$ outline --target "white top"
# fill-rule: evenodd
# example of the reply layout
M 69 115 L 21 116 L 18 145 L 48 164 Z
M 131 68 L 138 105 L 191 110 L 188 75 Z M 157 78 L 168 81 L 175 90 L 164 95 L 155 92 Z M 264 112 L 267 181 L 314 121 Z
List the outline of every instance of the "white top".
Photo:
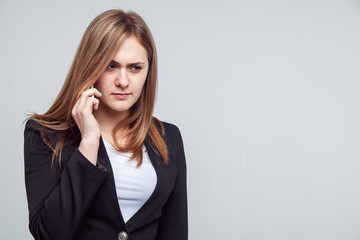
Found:
M 145 146 L 143 146 L 143 158 L 142 165 L 136 169 L 137 161 L 135 160 L 129 160 L 132 154 L 133 153 L 127 153 L 119 152 L 110 144 L 104 141 L 108 156 L 111 163 L 114 175 L 117 196 L 120 208 L 124 221 L 127 222 L 143 205 L 149 198 L 154 191 L 157 181 L 157 176 L 154 168 L 151 162 Z

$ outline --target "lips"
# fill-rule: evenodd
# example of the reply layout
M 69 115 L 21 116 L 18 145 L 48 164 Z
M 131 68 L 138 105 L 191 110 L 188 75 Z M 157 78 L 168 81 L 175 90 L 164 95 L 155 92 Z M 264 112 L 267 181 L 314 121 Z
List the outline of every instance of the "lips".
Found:
M 125 99 L 129 97 L 130 93 L 114 93 L 112 94 L 115 98 L 123 100 L 121 99 Z

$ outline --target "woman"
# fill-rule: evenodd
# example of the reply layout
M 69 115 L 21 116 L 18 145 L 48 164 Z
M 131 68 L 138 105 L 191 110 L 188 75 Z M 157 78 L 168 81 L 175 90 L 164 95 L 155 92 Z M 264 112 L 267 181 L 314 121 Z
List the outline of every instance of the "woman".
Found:
M 56 100 L 45 114 L 33 114 L 26 123 L 24 148 L 25 164 L 25 178 L 29 212 L 30 230 L 35 239 L 128 239 L 132 240 L 161 239 L 171 240 L 187 239 L 187 203 L 185 158 L 181 135 L 176 126 L 158 120 L 152 116 L 154 107 L 157 79 L 157 61 L 155 45 L 151 33 L 143 19 L 135 13 L 118 10 L 108 10 L 94 19 L 85 32 L 66 80 Z

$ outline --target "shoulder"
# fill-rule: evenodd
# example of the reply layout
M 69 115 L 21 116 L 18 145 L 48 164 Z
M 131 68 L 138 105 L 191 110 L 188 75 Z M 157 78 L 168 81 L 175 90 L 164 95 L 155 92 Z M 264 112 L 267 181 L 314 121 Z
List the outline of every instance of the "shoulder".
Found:
M 168 148 L 169 164 L 177 167 L 181 169 L 185 169 L 185 157 L 184 146 L 182 136 L 180 131 L 178 127 L 175 125 L 171 123 L 160 121 L 163 125 L 165 132 L 164 138 L 167 146 Z
M 45 153 L 45 152 L 49 153 L 53 152 L 51 150 L 44 141 L 45 131 L 43 126 L 32 119 L 28 119 L 26 122 L 25 126 L 24 135 L 24 147 L 25 153 Z
M 183 142 L 181 133 L 179 128 L 175 125 L 174 124 L 162 121 L 161 122 L 164 128 L 164 139 L 167 145 L 169 152 L 170 156 L 172 155 L 176 155 L 180 152 L 178 151 L 183 151 Z
M 153 122 L 155 126 L 163 137 L 165 141 L 168 140 L 172 140 L 181 138 L 181 136 L 179 128 L 175 125 L 174 124 L 159 120 L 158 118 L 154 117 L 153 118 Z
M 57 137 L 54 136 L 56 136 L 55 132 L 48 128 L 42 125 L 35 120 L 33 119 L 29 119 L 26 121 L 24 133 L 25 134 L 25 138 L 30 136 L 39 135 L 44 136 L 47 138 L 52 139 Z
M 77 138 L 70 136 L 62 135 L 63 133 L 53 130 L 39 123 L 33 119 L 28 119 L 25 125 L 24 136 L 24 147 L 25 155 L 26 159 L 30 159 L 31 164 L 38 162 L 40 164 L 48 164 L 48 159 L 43 159 L 46 161 L 42 162 L 36 159 L 40 159 L 41 158 L 32 159 L 28 157 L 36 154 L 36 156 L 41 156 L 38 154 L 46 154 L 52 157 L 58 146 L 57 144 L 62 141 L 61 150 L 60 150 L 62 162 L 66 162 L 66 161 L 76 149 L 77 145 Z M 33 161 L 34 159 L 37 161 Z
M 54 149 L 57 144 L 65 135 L 62 135 L 62 133 L 58 131 L 53 130 L 43 125 L 35 120 L 30 118 L 31 119 L 28 119 L 25 125 L 24 136 L 26 142 L 32 142 L 33 144 L 45 146 L 49 151 L 49 147 Z M 65 139 L 64 146 L 71 142 L 70 139 Z
M 57 125 L 59 124 L 54 124 L 51 122 L 44 121 L 31 118 L 26 121 L 25 128 L 25 134 L 39 134 L 45 137 L 50 141 L 55 143 L 58 142 L 60 137 L 63 136 L 70 138 L 65 140 L 76 140 L 80 137 L 80 133 L 77 127 L 69 128 L 64 128 L 63 125 L 65 124 Z M 44 122 L 43 124 L 41 123 Z
M 156 121 L 155 123 L 159 131 L 163 136 L 164 139 L 168 146 L 169 145 L 177 145 L 177 143 L 181 143 L 182 141 L 181 133 L 180 132 L 179 128 L 175 125 L 174 124 L 163 121 L 156 119 Z
M 28 119 L 26 122 L 24 131 L 24 135 L 25 139 L 30 138 L 32 138 L 36 136 L 41 136 L 45 131 L 43 126 L 32 119 Z
M 29 130 L 40 131 L 41 129 L 42 128 L 40 124 L 39 124 L 34 120 L 30 118 L 30 119 L 27 120 L 25 126 L 25 131 Z
M 175 125 L 174 124 L 162 121 L 161 122 L 163 126 L 165 131 L 165 135 L 169 137 L 181 137 L 181 134 L 179 128 Z
M 36 120 L 32 118 L 29 118 L 26 122 L 25 127 L 25 131 L 31 131 L 40 132 L 47 135 L 53 135 L 57 133 L 53 130 L 41 124 L 41 120 Z

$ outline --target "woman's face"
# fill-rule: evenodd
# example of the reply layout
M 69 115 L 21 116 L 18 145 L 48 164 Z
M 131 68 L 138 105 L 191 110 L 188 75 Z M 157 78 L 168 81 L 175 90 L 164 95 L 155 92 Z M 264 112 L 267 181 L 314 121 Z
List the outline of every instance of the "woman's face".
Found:
M 112 114 L 127 114 L 130 108 L 136 103 L 140 96 L 146 79 L 149 67 L 148 59 L 146 50 L 138 41 L 135 37 L 127 37 L 122 43 L 112 62 L 108 65 L 106 70 L 101 74 L 95 85 L 95 86 L 103 95 L 99 98 L 100 102 L 97 112 L 101 112 L 105 111 Z

